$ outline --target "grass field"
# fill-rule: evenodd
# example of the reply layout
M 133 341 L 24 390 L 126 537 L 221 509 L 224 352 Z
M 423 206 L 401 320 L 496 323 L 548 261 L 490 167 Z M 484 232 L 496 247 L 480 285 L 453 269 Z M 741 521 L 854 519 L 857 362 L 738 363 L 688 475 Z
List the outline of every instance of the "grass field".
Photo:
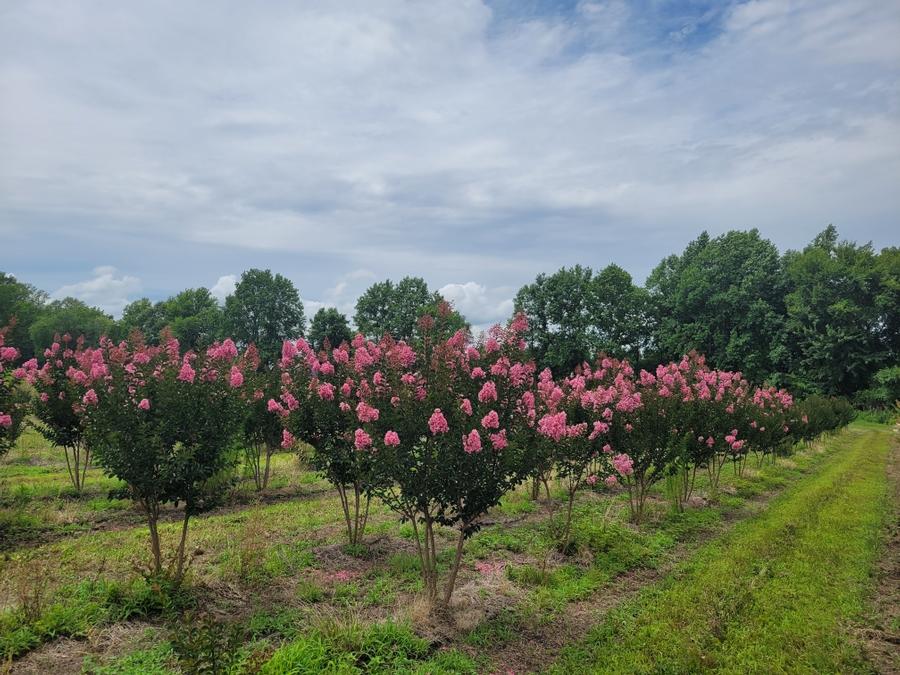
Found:
M 448 616 L 430 617 L 420 598 L 421 583 L 411 528 L 374 503 L 367 546 L 353 550 L 344 546 L 339 501 L 327 484 L 289 455 L 276 455 L 272 490 L 259 497 L 248 480 L 224 494 L 220 505 L 192 521 L 190 544 L 193 558 L 186 587 L 177 593 L 149 586 L 135 568 L 147 558 L 145 525 L 117 482 L 90 471 L 87 493 L 77 498 L 68 487 L 62 456 L 31 433 L 0 464 L 0 543 L 4 553 L 0 575 L 0 648 L 13 672 L 167 673 L 172 672 L 518 672 L 868 672 L 884 666 L 869 658 L 859 629 L 879 621 L 870 602 L 876 582 L 871 575 L 885 552 L 886 528 L 897 501 L 886 468 L 896 463 L 896 434 L 889 427 L 857 422 L 847 430 L 769 465 L 750 465 L 743 477 L 723 473 L 723 490 L 711 501 L 700 478 L 699 495 L 682 513 L 673 512 L 660 485 L 650 501 L 648 522 L 638 529 L 628 523 L 626 494 L 584 491 L 578 498 L 573 527 L 578 551 L 567 558 L 555 552 L 545 526 L 546 504 L 532 501 L 525 487 L 508 496 L 469 543 L 454 604 Z M 453 532 L 442 532 L 443 566 L 448 566 Z M 161 530 L 170 543 L 176 536 L 174 521 Z

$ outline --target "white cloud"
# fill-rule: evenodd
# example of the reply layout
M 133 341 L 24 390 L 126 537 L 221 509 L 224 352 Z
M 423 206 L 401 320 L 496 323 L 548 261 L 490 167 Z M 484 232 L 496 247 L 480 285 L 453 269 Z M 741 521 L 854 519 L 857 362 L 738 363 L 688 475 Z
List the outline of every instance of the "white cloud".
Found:
M 93 270 L 93 277 L 87 280 L 63 286 L 58 289 L 51 294 L 51 299 L 61 299 L 67 297 L 73 297 L 81 300 L 90 305 L 95 306 L 115 317 L 119 317 L 126 304 L 128 304 L 141 289 L 141 283 L 138 278 L 126 275 L 118 276 L 116 268 L 109 266 L 100 266 Z
M 303 293 L 350 313 L 357 289 L 350 270 L 372 270 L 372 279 L 418 274 L 435 286 L 459 279 L 477 279 L 488 288 L 518 285 L 564 264 L 618 261 L 639 277 L 664 255 L 680 248 L 703 229 L 756 226 L 782 246 L 807 239 L 829 222 L 853 229 L 849 236 L 895 244 L 900 176 L 900 40 L 900 4 L 881 0 L 761 0 L 743 3 L 645 3 L 580 1 L 569 12 L 527 11 L 544 3 L 388 2 L 231 4 L 225 13 L 216 2 L 72 3 L 32 0 L 13 4 L 0 23 L 0 232 L 23 233 L 34 227 L 66 243 L 56 255 L 69 258 L 101 242 L 137 260 L 159 250 L 146 266 L 164 268 L 168 293 L 204 282 L 224 269 L 218 251 L 238 251 L 226 270 L 254 255 L 254 263 L 301 275 Z M 170 269 L 165 248 L 183 251 L 198 263 Z M 662 26 L 654 24 L 660 6 L 688 14 Z M 24 256 L 34 237 L 22 236 L 14 255 Z M 40 284 L 38 265 L 20 272 Z
M 496 323 L 502 323 L 511 316 L 513 309 L 513 299 L 509 297 L 510 289 L 506 288 L 490 289 L 473 281 L 463 283 L 453 283 L 442 286 L 438 291 L 444 298 L 453 304 L 454 308 L 462 314 L 473 326 L 473 331 L 477 332 L 485 329 Z
M 210 289 L 211 295 L 217 299 L 220 303 L 224 303 L 226 297 L 234 292 L 237 281 L 237 275 L 233 274 L 220 276 L 215 284 Z

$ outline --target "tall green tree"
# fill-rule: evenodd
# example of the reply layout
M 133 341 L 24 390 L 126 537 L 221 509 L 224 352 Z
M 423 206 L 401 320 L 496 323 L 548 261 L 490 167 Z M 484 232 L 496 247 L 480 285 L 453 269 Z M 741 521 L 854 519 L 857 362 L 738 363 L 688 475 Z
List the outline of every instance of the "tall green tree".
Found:
M 562 268 L 552 275 L 540 274 L 533 283 L 522 287 L 515 298 L 516 311 L 523 311 L 530 321 L 526 337 L 539 364 L 550 368 L 557 374 L 566 374 L 583 361 L 592 361 L 600 351 L 638 361 L 645 342 L 647 293 L 634 284 L 629 274 L 616 265 L 609 265 L 595 275 L 591 268 L 577 265 L 571 268 Z
M 195 349 L 207 346 L 222 336 L 223 322 L 223 310 L 208 289 L 200 287 L 183 291 L 163 302 L 163 313 L 173 333 L 183 346 L 189 346 Z
M 163 329 L 168 323 L 163 302 L 154 302 L 147 298 L 141 298 L 126 305 L 119 321 L 119 334 L 125 337 L 136 330 L 141 333 L 148 344 L 159 345 L 159 336 Z
M 269 270 L 250 269 L 244 272 L 233 293 L 226 298 L 224 315 L 226 330 L 235 339 L 244 344 L 255 344 L 264 363 L 271 364 L 277 360 L 281 352 L 281 345 L 285 339 L 303 337 L 306 325 L 304 310 L 298 290 L 290 280 L 280 274 L 274 274 Z
M 352 338 L 352 334 L 347 317 L 334 307 L 322 307 L 314 315 L 310 325 L 308 336 L 310 345 L 317 351 L 323 349 L 326 339 L 331 346 L 336 347 L 345 341 L 349 342 Z
M 654 326 L 653 344 L 658 359 L 668 360 L 694 350 L 706 355 L 711 364 L 717 367 L 743 371 L 751 380 L 759 382 L 776 378 L 785 356 L 783 336 L 785 283 L 781 259 L 777 248 L 754 229 L 749 231 L 731 231 L 714 239 L 704 232 L 679 255 L 672 255 L 662 261 L 649 276 L 646 285 L 650 295 Z
M 829 226 L 801 252 L 791 251 L 784 254 L 789 290 L 786 297 L 787 317 L 787 338 L 792 383 L 798 388 L 830 394 L 849 395 L 867 386 L 876 371 L 896 357 L 896 332 L 891 332 L 897 324 L 897 285 L 896 252 L 890 249 L 884 254 L 883 270 L 871 244 L 860 246 L 852 242 L 839 241 L 836 228 Z
M 9 326 L 6 336 L 7 343 L 15 345 L 20 350 L 23 360 L 31 359 L 35 354 L 30 335 L 31 326 L 41 316 L 44 311 L 47 300 L 47 294 L 31 285 L 18 281 L 14 276 L 0 271 L 0 327 Z
M 84 336 L 86 345 L 97 345 L 101 336 L 113 336 L 116 326 L 112 317 L 96 307 L 92 307 L 77 299 L 69 297 L 48 303 L 42 315 L 30 326 L 30 337 L 36 353 L 41 353 L 54 342 L 55 336 L 68 334 L 74 338 Z
M 371 339 L 379 339 L 387 332 L 395 338 L 410 341 L 415 337 L 419 318 L 425 308 L 435 300 L 425 281 L 418 277 L 405 277 L 395 284 L 390 280 L 375 283 L 361 295 L 357 302 L 354 320 L 359 331 Z

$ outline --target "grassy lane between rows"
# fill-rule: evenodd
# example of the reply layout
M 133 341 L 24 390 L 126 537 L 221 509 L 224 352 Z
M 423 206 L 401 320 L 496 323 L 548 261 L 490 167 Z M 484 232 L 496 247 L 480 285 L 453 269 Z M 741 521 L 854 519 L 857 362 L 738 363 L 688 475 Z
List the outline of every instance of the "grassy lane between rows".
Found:
M 870 672 L 850 624 L 862 614 L 871 582 L 871 572 L 881 547 L 881 534 L 892 505 L 885 467 L 898 441 L 888 426 L 856 423 L 839 438 L 847 447 L 832 456 L 822 470 L 801 480 L 773 502 L 765 512 L 736 526 L 727 537 L 708 544 L 664 581 L 613 612 L 580 641 L 566 648 L 549 670 L 554 673 L 594 672 L 661 673 L 717 672 L 728 673 L 791 673 Z

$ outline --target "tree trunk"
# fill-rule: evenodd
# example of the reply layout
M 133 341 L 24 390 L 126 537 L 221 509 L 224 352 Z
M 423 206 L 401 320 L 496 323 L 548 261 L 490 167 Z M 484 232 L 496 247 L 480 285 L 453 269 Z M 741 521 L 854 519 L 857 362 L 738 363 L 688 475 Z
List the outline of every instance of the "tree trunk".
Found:
M 176 555 L 175 566 L 175 573 L 174 577 L 176 585 L 182 581 L 184 570 L 185 550 L 190 514 L 190 508 L 186 503 L 184 512 L 181 535 L 179 544 Z
M 445 590 L 443 601 L 445 607 L 449 606 L 450 601 L 455 584 L 461 562 L 464 544 L 465 525 L 461 526 L 456 548 L 453 564 L 451 568 L 451 572 Z

